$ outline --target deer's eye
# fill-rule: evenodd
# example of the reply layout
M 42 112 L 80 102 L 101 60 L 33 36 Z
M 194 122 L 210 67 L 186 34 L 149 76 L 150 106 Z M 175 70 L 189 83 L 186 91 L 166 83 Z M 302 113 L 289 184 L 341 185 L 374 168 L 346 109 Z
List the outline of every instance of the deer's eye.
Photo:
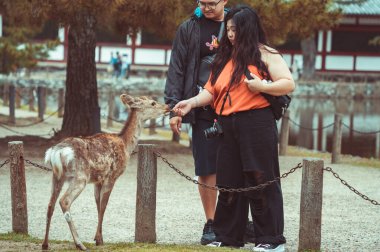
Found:
M 156 102 L 152 102 L 151 105 L 154 106 L 156 105 Z

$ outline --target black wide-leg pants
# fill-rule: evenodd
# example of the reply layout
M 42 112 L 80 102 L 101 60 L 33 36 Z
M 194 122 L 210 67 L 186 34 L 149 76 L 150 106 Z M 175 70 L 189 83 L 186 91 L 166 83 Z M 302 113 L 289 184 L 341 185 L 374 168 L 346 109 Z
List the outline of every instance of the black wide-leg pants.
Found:
M 278 159 L 278 135 L 275 121 L 270 108 L 265 108 L 235 113 L 228 116 L 223 116 L 219 118 L 224 133 L 219 144 L 217 155 L 217 186 L 224 188 L 238 188 L 255 186 L 274 179 L 280 175 Z M 280 182 L 275 182 L 261 191 L 237 192 L 219 192 L 214 222 L 214 227 L 218 240 L 232 246 L 243 247 L 244 243 L 243 239 L 247 222 L 250 203 L 257 243 L 281 244 L 286 242 L 283 235 L 284 225 L 283 202 Z

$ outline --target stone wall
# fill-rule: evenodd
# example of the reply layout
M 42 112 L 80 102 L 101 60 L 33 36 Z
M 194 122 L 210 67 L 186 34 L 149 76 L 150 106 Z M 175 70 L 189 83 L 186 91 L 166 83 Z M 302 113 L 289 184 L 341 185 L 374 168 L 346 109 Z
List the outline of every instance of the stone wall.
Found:
M 362 99 L 380 99 L 380 81 L 370 83 L 338 82 L 340 81 L 332 82 L 323 81 L 317 82 L 303 82 L 299 81 L 294 92 L 291 95 L 295 97 L 314 98 Z M 101 77 L 97 79 L 100 91 L 109 89 L 111 87 L 116 90 L 138 95 L 148 95 L 163 96 L 163 92 L 165 84 L 165 79 L 157 78 L 132 77 L 127 80 L 122 79 L 105 78 Z M 49 76 L 42 76 L 35 75 L 28 78 L 13 76 L 0 76 L 0 85 L 8 84 L 12 84 L 18 87 L 34 87 L 41 86 L 53 89 L 63 88 L 65 84 L 65 75 L 59 75 L 49 74 Z
M 317 98 L 331 98 L 354 99 L 376 99 L 380 98 L 380 82 L 372 83 L 369 84 L 365 83 L 354 83 L 332 82 L 321 82 L 317 83 L 309 82 L 298 82 L 295 90 L 291 95 L 296 97 Z

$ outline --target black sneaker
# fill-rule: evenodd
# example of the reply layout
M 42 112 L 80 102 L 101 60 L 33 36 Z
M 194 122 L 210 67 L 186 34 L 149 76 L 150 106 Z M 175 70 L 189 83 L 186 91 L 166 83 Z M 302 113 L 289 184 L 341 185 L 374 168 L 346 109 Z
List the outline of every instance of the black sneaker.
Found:
M 204 226 L 203 233 L 201 239 L 201 243 L 202 245 L 206 245 L 211 243 L 215 241 L 216 237 L 213 228 L 213 220 L 209 219 Z
M 285 245 L 283 244 L 258 244 L 257 246 L 253 248 L 253 251 L 256 252 L 285 252 Z
M 255 243 L 255 234 L 254 230 L 253 221 L 248 221 L 247 223 L 246 230 L 244 236 L 244 242 L 247 243 Z

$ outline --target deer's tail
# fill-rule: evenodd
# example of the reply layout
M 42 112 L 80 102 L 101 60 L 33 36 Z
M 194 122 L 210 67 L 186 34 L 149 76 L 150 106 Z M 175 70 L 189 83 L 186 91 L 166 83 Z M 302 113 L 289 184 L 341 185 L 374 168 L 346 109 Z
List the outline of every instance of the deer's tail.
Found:
M 74 161 L 74 150 L 70 147 L 60 147 L 56 146 L 48 149 L 45 154 L 45 162 L 46 164 L 50 164 L 53 170 L 53 173 L 56 178 L 59 179 L 61 178 L 63 172 L 64 166 L 68 166 L 70 162 Z

